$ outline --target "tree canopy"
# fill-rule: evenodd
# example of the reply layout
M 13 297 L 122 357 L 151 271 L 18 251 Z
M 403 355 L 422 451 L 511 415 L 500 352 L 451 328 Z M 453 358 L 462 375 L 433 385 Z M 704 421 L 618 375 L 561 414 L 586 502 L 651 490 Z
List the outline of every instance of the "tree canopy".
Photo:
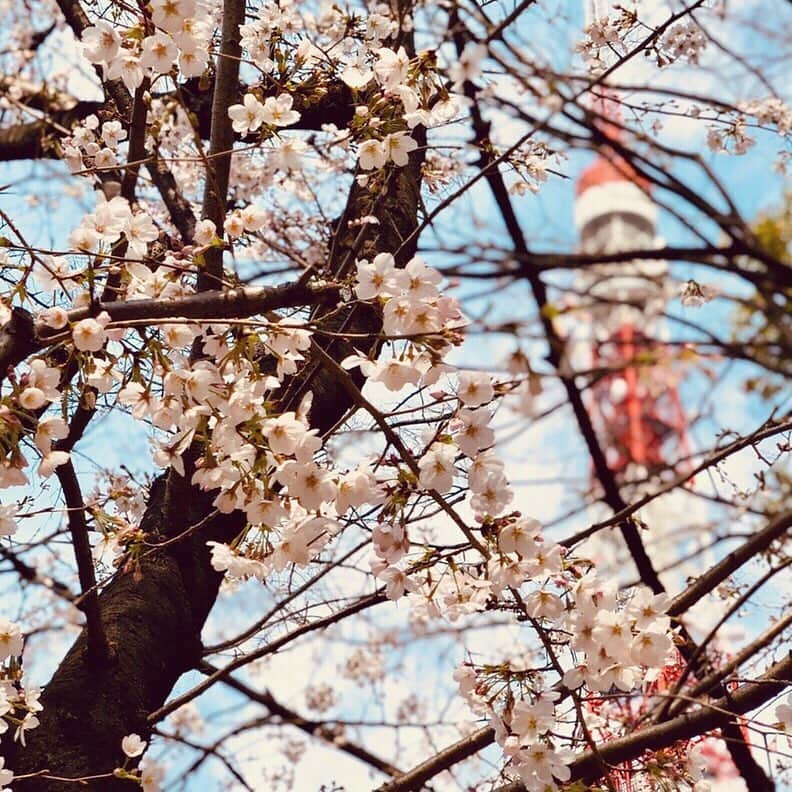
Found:
M 612 4 L 548 0 L 340 3 L 285 0 L 6 0 L 0 42 L 0 576 L 0 790 L 226 789 L 319 791 L 780 790 L 791 784 L 790 609 L 792 279 L 789 203 L 783 192 L 792 121 L 785 95 L 792 11 L 770 1 Z

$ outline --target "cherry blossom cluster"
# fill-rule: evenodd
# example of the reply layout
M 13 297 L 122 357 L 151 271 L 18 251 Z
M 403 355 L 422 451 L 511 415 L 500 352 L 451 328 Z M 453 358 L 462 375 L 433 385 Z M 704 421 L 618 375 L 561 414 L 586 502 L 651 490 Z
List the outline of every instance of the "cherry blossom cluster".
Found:
M 603 583 L 592 570 L 582 575 L 576 567 L 567 563 L 558 545 L 543 546 L 539 525 L 532 521 L 518 520 L 502 527 L 497 541 L 503 557 L 489 563 L 489 569 L 500 567 L 509 587 L 518 590 L 527 581 L 546 581 L 522 599 L 526 613 L 548 637 L 549 667 L 532 667 L 515 662 L 494 665 L 465 663 L 454 672 L 461 694 L 476 714 L 489 717 L 512 773 L 520 778 L 528 790 L 556 789 L 555 783 L 570 779 L 568 765 L 580 740 L 576 734 L 574 709 L 567 700 L 570 696 L 590 709 L 598 694 L 614 687 L 623 692 L 637 690 L 655 678 L 674 653 L 670 621 L 664 614 L 669 598 L 639 589 L 626 598 L 618 596 L 615 585 Z M 588 710 L 584 716 L 587 724 L 593 725 L 597 720 Z
M 255 65 L 263 74 L 273 74 L 277 65 L 291 59 L 293 69 L 328 62 L 326 52 L 344 42 L 343 52 L 348 63 L 354 63 L 368 47 L 377 46 L 398 29 L 399 25 L 386 4 L 376 4 L 364 17 L 350 14 L 338 6 L 322 5 L 316 14 L 299 10 L 294 2 L 289 0 L 279 3 L 265 2 L 260 6 L 257 19 L 241 26 L 241 43 Z M 401 20 L 402 29 L 406 29 L 410 22 L 406 18 Z
M 542 185 L 547 181 L 552 161 L 561 159 L 558 153 L 551 153 L 545 144 L 541 143 L 530 142 L 527 146 L 523 147 L 508 159 L 518 177 L 510 186 L 509 190 L 512 195 L 538 194 Z
M 0 736 L 14 728 L 13 739 L 25 746 L 26 732 L 36 728 L 40 724 L 36 714 L 42 710 L 42 706 L 39 702 L 40 689 L 32 687 L 22 688 L 22 670 L 18 660 L 22 654 L 24 642 L 20 625 L 0 616 L 0 663 L 9 663 L 0 667 Z M 14 774 L 0 763 L 0 788 L 11 783 Z
M 212 21 L 206 6 L 195 0 L 155 0 L 151 5 L 151 16 L 143 24 L 121 29 L 109 21 L 101 20 L 84 32 L 82 39 L 83 54 L 91 63 L 101 66 L 106 78 L 121 80 L 130 92 L 134 92 L 146 78 L 153 80 L 162 75 L 169 75 L 178 65 L 178 73 L 184 78 L 200 76 L 206 68 L 209 55 L 208 49 L 213 29 Z
M 737 155 L 745 154 L 749 149 L 755 145 L 755 139 L 747 133 L 745 120 L 740 117 L 727 126 L 713 125 L 708 125 L 706 141 L 709 149 L 717 153 L 729 153 Z
M 602 71 L 619 56 L 625 54 L 627 50 L 625 40 L 634 27 L 637 20 L 635 13 L 623 8 L 618 16 L 603 16 L 589 23 L 584 29 L 585 37 L 576 45 L 575 50 L 581 54 L 589 70 L 595 73 Z
M 409 384 L 433 385 L 448 368 L 440 361 L 452 344 L 459 343 L 464 322 L 457 302 L 454 298 L 441 294 L 438 288 L 442 278 L 439 272 L 427 266 L 421 258 L 415 257 L 401 269 L 397 268 L 393 254 L 380 252 L 370 262 L 364 259 L 357 262 L 355 293 L 360 300 L 375 301 L 381 304 L 383 316 L 383 334 L 393 341 L 388 345 L 392 353 L 390 357 L 381 354 L 376 361 L 361 355 L 352 355 L 342 362 L 342 366 L 348 369 L 359 367 L 366 378 L 374 382 L 381 382 L 388 390 L 397 391 Z
M 382 485 L 365 466 L 340 474 L 315 461 L 322 444 L 307 422 L 308 400 L 296 410 L 274 415 L 266 409 L 283 378 L 296 372 L 311 341 L 311 332 L 293 321 L 270 322 L 267 329 L 232 343 L 227 325 L 218 324 L 202 329 L 187 322 L 165 324 L 156 343 L 167 353 L 146 377 L 134 369 L 126 374 L 113 350 L 126 331 L 108 327 L 108 316 L 79 320 L 71 329 L 72 344 L 82 354 L 84 382 L 106 395 L 124 381 L 115 398 L 136 417 L 169 434 L 155 448 L 154 461 L 185 473 L 183 455 L 197 437 L 206 443 L 206 452 L 197 460 L 192 482 L 216 493 L 215 506 L 222 511 L 245 510 L 251 529 L 233 546 L 213 545 L 213 564 L 235 578 L 263 578 L 271 571 L 309 563 L 342 527 L 337 519 L 351 509 L 384 500 Z M 357 297 L 382 300 L 386 333 L 402 340 L 392 341 L 393 359 L 375 363 L 363 357 L 358 362 L 372 378 L 395 390 L 418 381 L 423 370 L 425 385 L 445 370 L 441 355 L 459 340 L 459 312 L 453 299 L 439 295 L 440 275 L 416 258 L 400 271 L 390 255 L 384 254 L 373 263 L 359 262 Z M 459 397 L 470 407 L 460 410 L 456 425 L 458 448 L 470 455 L 493 442 L 488 411 L 470 409 L 492 399 L 494 392 L 487 375 L 462 373 L 459 378 Z M 457 445 L 434 442 L 420 460 L 420 486 L 445 492 L 451 487 Z M 123 225 L 118 215 L 129 219 L 128 205 L 121 198 L 102 203 L 83 223 L 80 238 L 93 234 L 111 244 L 119 240 Z M 474 508 L 490 514 L 496 502 L 508 503 L 510 493 L 487 475 L 500 466 L 481 459 L 470 478 L 475 491 Z M 131 264 L 126 296 L 165 296 L 182 288 L 174 278 Z M 104 524 L 111 560 L 124 545 L 129 551 L 140 537 L 127 520 L 119 518 Z M 52 439 L 65 436 L 67 426 L 59 419 L 43 419 L 36 440 L 42 454 L 48 454 Z M 39 380 L 27 381 L 18 398 L 29 407 L 40 407 L 60 397 L 58 390 L 28 392 Z M 200 336 L 204 357 L 195 363 L 184 354 Z M 240 213 L 241 223 L 249 228 L 259 223 L 254 206 Z M 253 340 L 259 351 L 253 360 L 240 352 Z M 215 229 L 202 227 L 197 231 L 207 242 Z M 272 359 L 271 373 L 265 373 L 263 360 Z M 47 374 L 53 386 L 57 369 Z M 42 361 L 33 362 L 34 371 L 42 367 Z
M 322 444 L 306 421 L 310 398 L 297 411 L 268 416 L 263 408 L 267 392 L 278 386 L 280 378 L 294 373 L 310 343 L 310 331 L 284 322 L 272 325 L 262 341 L 265 350 L 277 358 L 276 376 L 260 377 L 249 364 L 229 370 L 228 349 L 214 339 L 204 350 L 227 362 L 223 371 L 204 361 L 178 377 L 171 371 L 166 377 L 165 389 L 178 396 L 171 382 L 179 381 L 192 400 L 179 420 L 176 442 L 161 446 L 156 457 L 162 463 L 180 465 L 178 453 L 199 428 L 196 421 L 207 415 L 211 451 L 199 463 L 193 481 L 208 490 L 221 489 L 214 503 L 222 511 L 245 510 L 253 530 L 236 546 L 213 544 L 213 566 L 235 578 L 263 578 L 272 570 L 279 571 L 289 564 L 307 565 L 342 527 L 337 520 L 351 509 L 378 504 L 394 496 L 366 465 L 345 473 L 334 472 L 314 459 Z M 392 256 L 380 253 L 372 263 L 360 261 L 355 291 L 358 299 L 381 300 L 386 335 L 411 338 L 393 344 L 394 357 L 375 362 L 359 355 L 346 360 L 344 366 L 359 365 L 369 379 L 395 391 L 414 383 L 434 369 L 435 378 L 443 369 L 440 359 L 450 346 L 448 342 L 439 343 L 435 337 L 450 330 L 452 341 L 458 341 L 459 312 L 454 301 L 439 294 L 440 275 L 417 258 L 397 270 Z M 438 443 L 421 461 L 421 486 L 447 491 L 446 481 L 438 479 L 442 458 L 452 472 L 454 462 Z M 468 450 L 490 444 L 492 438 L 480 432 L 490 417 L 461 415 Z M 400 558 L 395 545 L 405 548 L 405 536 L 397 538 L 382 527 L 373 542 L 393 565 Z M 153 408 L 140 385 L 119 393 L 119 400 L 146 413 Z M 395 570 L 380 569 L 394 599 L 402 581 Z M 483 397 L 486 401 L 493 396 L 491 386 Z
M 296 410 L 273 414 L 266 409 L 283 377 L 294 374 L 310 342 L 310 332 L 284 320 L 256 336 L 262 363 L 268 356 L 272 361 L 273 374 L 263 374 L 259 366 L 226 344 L 227 327 L 213 324 L 211 334 L 201 337 L 205 358 L 193 364 L 178 351 L 195 341 L 200 331 L 185 324 L 178 339 L 171 334 L 173 367 L 161 373 L 156 390 L 140 381 L 129 381 L 118 393 L 118 402 L 131 410 L 133 416 L 172 434 L 158 444 L 153 457 L 158 464 L 186 473 L 182 456 L 196 437 L 205 441 L 205 451 L 197 460 L 191 482 L 216 493 L 214 504 L 220 512 L 245 511 L 251 528 L 234 545 L 212 544 L 212 564 L 233 578 L 263 577 L 292 564 L 306 566 L 341 528 L 336 517 L 380 497 L 376 479 L 363 467 L 341 475 L 314 460 L 322 445 L 315 430 L 309 428 L 306 417 L 311 402 L 309 397 Z
M 296 123 L 300 117 L 300 113 L 292 109 L 293 99 L 289 94 L 281 94 L 276 97 L 269 96 L 262 104 L 253 93 L 246 93 L 241 104 L 232 105 L 228 110 L 234 131 L 243 134 L 256 131 L 263 125 L 274 127 L 285 127 Z
M 133 212 L 132 208 L 125 198 L 118 195 L 107 201 L 99 190 L 96 194 L 97 202 L 95 210 L 85 215 L 80 225 L 69 235 L 69 243 L 72 249 L 87 253 L 109 251 L 112 247 L 123 235 L 126 242 L 126 256 L 130 259 L 140 259 L 146 254 L 149 244 L 157 239 L 159 233 L 150 215 L 144 211 Z M 96 351 L 102 346 L 104 339 L 99 344 L 99 335 L 86 334 L 84 341 L 91 343 L 95 348 L 85 347 L 90 351 Z M 148 268 L 130 262 L 125 265 L 131 271 L 143 274 Z M 75 343 L 81 348 L 76 338 Z
M 603 71 L 616 63 L 619 57 L 626 55 L 631 47 L 641 40 L 635 36 L 645 35 L 645 24 L 639 24 L 639 18 L 636 10 L 617 6 L 620 15 L 598 18 L 585 27 L 585 38 L 576 45 L 576 51 L 581 54 L 589 69 L 595 74 Z M 682 59 L 692 65 L 698 65 L 702 52 L 707 48 L 708 40 L 702 28 L 691 18 L 675 23 L 668 28 L 653 47 L 659 67 L 667 66 Z
M 702 53 L 707 47 L 708 39 L 701 27 L 692 19 L 674 23 L 663 35 L 660 46 L 661 65 L 667 65 L 681 59 L 692 65 L 698 64 Z
M 762 125 L 774 125 L 779 135 L 786 137 L 792 130 L 792 108 L 782 100 L 776 97 L 768 97 L 762 100 L 754 100 L 743 102 L 738 105 L 739 110 L 747 115 L 752 116 Z
M 111 168 L 118 164 L 119 145 L 126 139 L 127 133 L 120 121 L 115 120 L 100 122 L 96 115 L 90 114 L 80 123 L 73 127 L 70 135 L 64 137 L 61 143 L 64 160 L 74 174 L 91 168 L 102 169 Z
M 61 373 L 58 367 L 48 365 L 44 359 L 37 358 L 30 361 L 26 371 L 12 378 L 12 391 L 0 401 L 0 436 L 3 440 L 0 450 L 0 489 L 28 484 L 28 479 L 24 471 L 28 464 L 20 443 L 29 433 L 30 414 L 37 414 L 45 410 L 51 404 L 59 402 L 63 395 L 59 388 Z M 33 439 L 34 446 L 41 458 L 38 468 L 38 475 L 45 478 L 51 475 L 56 467 L 68 461 L 69 453 L 53 449 L 53 442 L 63 438 L 68 434 L 68 427 L 60 416 L 48 415 L 37 421 Z M 15 506 L 5 504 L 0 512 L 2 529 L 0 535 L 11 536 L 15 531 Z
M 421 124 L 428 128 L 448 122 L 456 116 L 465 102 L 463 97 L 448 92 L 441 84 L 435 66 L 423 57 L 411 62 L 402 47 L 395 51 L 386 47 L 379 47 L 371 53 L 371 68 L 356 67 L 348 68 L 341 74 L 341 79 L 354 90 L 361 90 L 370 84 L 377 84 L 379 91 L 368 92 L 369 102 L 358 104 L 351 128 L 359 143 L 358 148 L 359 164 L 363 171 L 379 170 L 391 161 L 398 168 L 407 165 L 410 152 L 417 148 L 418 143 L 408 130 L 413 130 Z M 358 177 L 361 184 L 367 181 L 366 177 Z

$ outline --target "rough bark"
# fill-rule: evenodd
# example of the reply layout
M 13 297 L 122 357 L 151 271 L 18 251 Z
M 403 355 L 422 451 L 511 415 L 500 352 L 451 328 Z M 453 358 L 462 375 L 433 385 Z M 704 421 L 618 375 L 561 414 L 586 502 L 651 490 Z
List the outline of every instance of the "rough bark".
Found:
M 108 661 L 99 665 L 88 662 L 88 637 L 85 628 L 62 662 L 42 695 L 41 725 L 29 734 L 26 749 L 6 739 L 2 749 L 8 765 L 18 774 L 49 770 L 52 775 L 75 777 L 110 772 L 123 761 L 119 743 L 124 735 L 134 732 L 148 736 L 147 714 L 162 703 L 179 676 L 200 662 L 200 632 L 216 596 L 221 577 L 211 569 L 206 541 L 209 535 L 220 541 L 231 539 L 244 525 L 240 514 L 222 515 L 211 521 L 207 528 L 143 559 L 138 568 L 121 571 L 99 596 L 100 615 L 112 655 Z M 206 517 L 211 511 L 211 497 L 192 488 L 181 477 L 163 475 L 155 482 L 141 527 L 153 542 L 172 537 Z M 17 790 L 63 791 L 63 782 L 37 778 L 14 783 Z M 129 789 L 129 782 L 102 778 L 83 788 L 101 790 Z

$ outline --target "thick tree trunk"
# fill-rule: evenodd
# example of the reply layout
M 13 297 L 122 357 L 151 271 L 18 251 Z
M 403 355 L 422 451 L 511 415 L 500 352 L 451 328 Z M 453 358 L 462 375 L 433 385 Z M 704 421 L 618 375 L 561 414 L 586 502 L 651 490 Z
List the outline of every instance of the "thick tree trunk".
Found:
M 216 598 L 221 576 L 211 569 L 206 541 L 210 536 L 219 541 L 229 541 L 244 525 L 241 514 L 219 515 L 206 528 L 144 558 L 138 567 L 120 572 L 99 597 L 101 621 L 111 649 L 111 658 L 97 665 L 87 659 L 87 636 L 84 630 L 62 662 L 42 696 L 41 726 L 28 734 L 26 748 L 11 743 L 7 733 L 4 748 L 7 764 L 18 774 L 48 770 L 53 776 L 76 777 L 110 772 L 124 761 L 119 741 L 131 732 L 149 736 L 148 714 L 162 704 L 180 675 L 200 662 L 201 629 Z M 177 475 L 164 475 L 156 480 L 141 527 L 153 542 L 172 537 L 206 517 L 212 511 L 210 495 L 198 491 Z M 17 790 L 64 790 L 63 782 L 38 778 L 14 783 Z M 99 790 L 130 789 L 130 783 L 103 778 L 87 788 Z

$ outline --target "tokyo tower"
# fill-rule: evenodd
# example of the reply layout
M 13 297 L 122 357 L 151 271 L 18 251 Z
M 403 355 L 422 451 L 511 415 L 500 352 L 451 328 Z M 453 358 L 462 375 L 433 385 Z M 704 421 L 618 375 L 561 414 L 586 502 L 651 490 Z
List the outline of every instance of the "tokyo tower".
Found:
M 654 258 L 630 258 L 630 251 L 651 251 L 664 247 L 657 235 L 657 205 L 653 202 L 650 184 L 612 146 L 605 143 L 577 181 L 574 218 L 579 240 L 579 252 L 594 261 L 575 282 L 579 307 L 586 318 L 574 331 L 592 375 L 588 407 L 609 467 L 628 501 L 644 492 L 651 477 L 673 478 L 692 469 L 686 416 L 679 395 L 679 375 L 674 369 L 674 355 L 667 342 L 665 309 L 671 294 L 667 262 Z M 655 562 L 674 561 L 679 550 L 677 538 L 667 527 L 704 520 L 702 501 L 687 491 L 678 489 L 666 497 L 653 501 L 642 513 L 652 524 Z M 605 140 L 618 144 L 622 133 L 621 106 L 617 92 L 600 84 L 590 105 L 597 125 Z M 734 775 L 736 770 L 724 747 L 717 741 L 706 741 L 702 749 L 714 782 Z M 603 19 L 613 10 L 607 0 L 586 0 L 586 25 Z M 602 534 L 599 553 L 619 565 L 620 544 Z M 639 792 L 629 767 L 615 774 L 621 792 Z M 660 689 L 672 683 L 678 668 L 670 665 L 655 683 Z M 616 63 L 616 53 L 609 53 L 602 59 L 606 68 Z M 608 263 L 597 263 L 600 256 Z
M 690 459 L 686 422 L 673 369 L 669 366 L 670 351 L 662 341 L 666 334 L 663 313 L 668 296 L 667 262 L 655 259 L 620 260 L 626 252 L 662 248 L 662 241 L 656 236 L 657 208 L 652 199 L 650 185 L 611 147 L 604 145 L 593 163 L 578 177 L 574 215 L 581 253 L 591 256 L 618 256 L 619 262 L 589 266 L 576 284 L 590 321 L 589 362 L 596 381 L 591 390 L 590 409 L 610 468 L 622 484 L 629 478 L 645 480 L 649 476 L 667 470 L 669 460 Z M 607 139 L 618 142 L 622 130 L 619 98 L 613 91 L 600 86 L 595 104 L 599 128 Z M 587 1 L 587 24 L 607 15 L 607 5 L 599 0 Z

